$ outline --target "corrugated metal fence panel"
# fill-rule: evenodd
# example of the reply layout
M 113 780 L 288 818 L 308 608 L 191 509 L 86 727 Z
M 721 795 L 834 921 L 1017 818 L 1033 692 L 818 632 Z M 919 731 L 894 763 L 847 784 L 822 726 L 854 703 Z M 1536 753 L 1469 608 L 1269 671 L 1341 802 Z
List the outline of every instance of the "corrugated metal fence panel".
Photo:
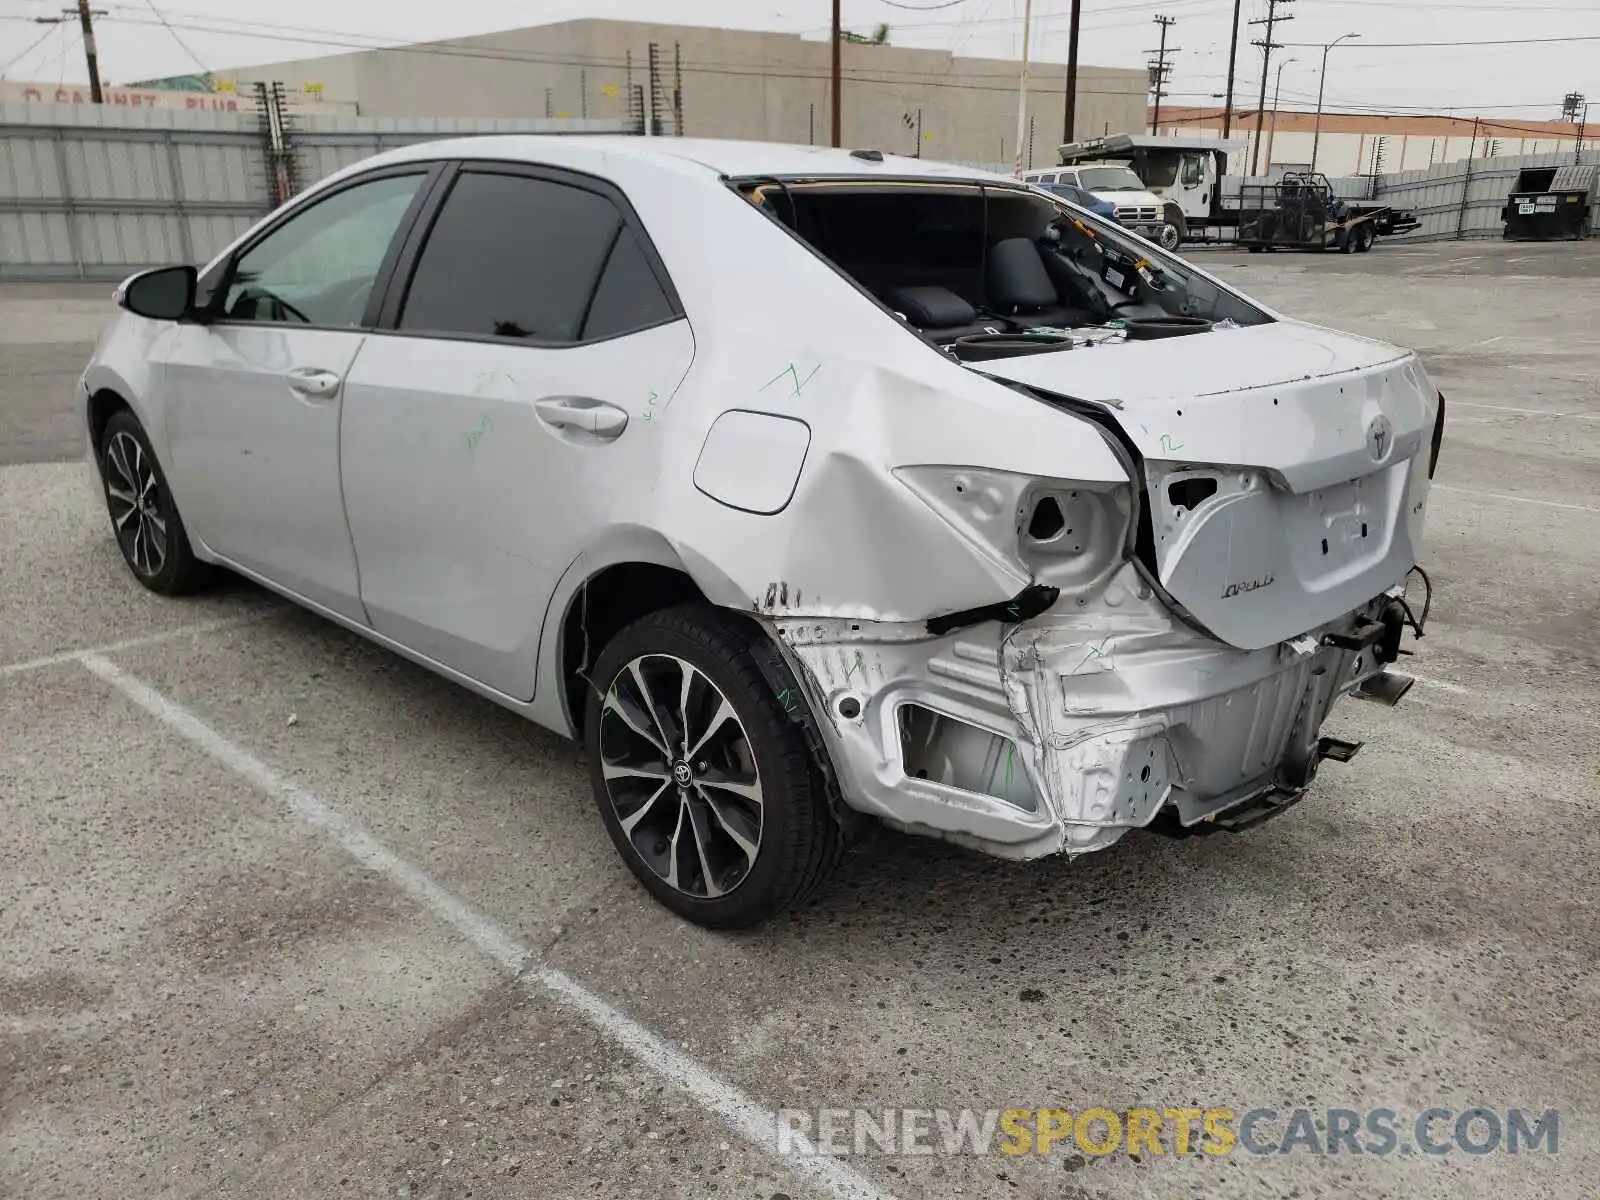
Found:
M 1397 240 L 1424 241 L 1500 237 L 1504 229 L 1502 211 L 1522 169 L 1570 166 L 1574 160 L 1570 152 L 1511 157 L 1482 158 L 1438 164 L 1426 169 L 1381 177 L 1379 196 L 1384 203 L 1414 212 L 1422 222 L 1421 228 Z M 1600 151 L 1587 151 L 1583 156 L 1584 163 L 1600 163 Z M 1595 197 L 1594 204 L 1600 208 L 1600 197 Z
M 147 110 L 76 105 L 0 105 L 0 279 L 122 278 L 138 269 L 180 261 L 204 262 L 268 210 L 263 151 L 255 118 L 226 112 Z
M 0 104 L 0 279 L 120 279 L 139 269 L 178 261 L 203 264 L 241 235 L 273 207 L 262 130 L 253 113 L 45 104 Z M 375 153 L 420 141 L 493 133 L 568 134 L 627 134 L 627 121 L 550 119 L 370 118 L 292 114 L 287 131 L 304 186 Z

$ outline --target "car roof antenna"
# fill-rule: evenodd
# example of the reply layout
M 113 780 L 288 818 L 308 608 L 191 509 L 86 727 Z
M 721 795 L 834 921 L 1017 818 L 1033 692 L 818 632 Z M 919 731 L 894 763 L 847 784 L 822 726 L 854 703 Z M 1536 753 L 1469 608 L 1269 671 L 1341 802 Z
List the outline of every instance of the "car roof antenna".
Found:
M 851 157 L 874 162 L 880 162 L 884 161 L 883 151 L 875 149 L 854 149 L 849 152 Z

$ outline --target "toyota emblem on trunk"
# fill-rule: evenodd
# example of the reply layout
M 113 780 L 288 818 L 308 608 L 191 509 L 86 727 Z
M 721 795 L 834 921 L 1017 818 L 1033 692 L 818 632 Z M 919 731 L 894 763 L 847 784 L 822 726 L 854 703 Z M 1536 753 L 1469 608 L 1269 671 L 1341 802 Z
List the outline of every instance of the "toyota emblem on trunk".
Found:
M 1367 448 L 1372 459 L 1376 462 L 1383 462 L 1392 449 L 1392 427 L 1388 418 L 1380 414 L 1369 423 L 1366 433 Z

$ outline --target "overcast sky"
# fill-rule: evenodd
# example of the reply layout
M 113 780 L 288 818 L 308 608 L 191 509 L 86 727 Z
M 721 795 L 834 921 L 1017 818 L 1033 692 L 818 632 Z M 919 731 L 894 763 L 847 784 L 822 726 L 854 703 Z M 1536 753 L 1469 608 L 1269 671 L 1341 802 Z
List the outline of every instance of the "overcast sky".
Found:
M 1277 38 L 1284 43 L 1325 43 L 1349 31 L 1362 37 L 1336 47 L 1328 60 L 1327 107 L 1362 110 L 1483 112 L 1490 116 L 1558 118 L 1562 94 L 1576 89 L 1600 101 L 1600 0 L 1295 0 L 1279 7 L 1292 15 Z M 456 0 L 444 5 L 390 0 L 208 0 L 96 0 L 102 75 L 112 82 L 335 53 L 361 46 L 452 37 L 588 16 L 779 30 L 825 38 L 830 0 Z M 1231 0 L 1084 0 L 1081 60 L 1084 64 L 1139 67 L 1158 41 L 1157 12 L 1176 18 L 1168 43 L 1177 47 L 1168 103 L 1206 103 L 1225 86 Z M 1011 58 L 1020 54 L 1022 0 L 844 0 L 844 24 L 861 32 L 887 21 L 892 43 Z M 0 0 L 0 62 L 6 79 L 79 82 L 87 78 L 75 22 L 52 29 L 29 18 L 59 13 L 67 0 Z M 1320 46 L 1289 46 L 1271 64 L 1274 78 L 1282 61 L 1283 107 L 1312 107 L 1317 90 Z M 1034 0 L 1033 57 L 1065 61 L 1069 0 Z M 1257 25 L 1242 36 L 1237 93 L 1252 103 L 1260 76 L 1260 54 L 1247 41 L 1262 34 Z M 1503 44 L 1423 48 L 1392 43 L 1497 41 Z M 1264 16 L 1267 0 L 1244 0 L 1244 21 Z M 1506 39 L 1542 39 L 1538 44 L 1505 44 Z

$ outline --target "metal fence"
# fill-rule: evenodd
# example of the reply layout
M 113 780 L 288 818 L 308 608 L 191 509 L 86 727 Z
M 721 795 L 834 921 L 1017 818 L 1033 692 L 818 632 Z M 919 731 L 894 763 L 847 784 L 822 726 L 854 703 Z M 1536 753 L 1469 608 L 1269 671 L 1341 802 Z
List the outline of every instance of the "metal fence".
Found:
M 1480 158 L 1441 164 L 1426 169 L 1379 176 L 1376 195 L 1382 202 L 1414 212 L 1422 222 L 1420 228 L 1402 239 L 1408 241 L 1432 241 L 1503 236 L 1502 211 L 1522 169 L 1568 166 L 1575 161 L 1571 151 L 1507 158 Z M 1580 156 L 1583 163 L 1600 164 L 1600 151 L 1585 151 Z M 1600 212 L 1600 197 L 1591 197 L 1591 222 Z M 1591 224 L 1591 236 L 1600 225 Z
M 1524 169 L 1568 166 L 1575 161 L 1571 150 L 1526 156 L 1475 158 L 1437 164 L 1428 168 L 1388 174 L 1339 177 L 1329 179 L 1335 195 L 1347 200 L 1380 203 L 1414 213 L 1422 223 L 1416 230 L 1386 240 L 1416 242 L 1502 237 L 1503 227 L 1502 212 L 1520 174 Z M 1247 192 L 1252 185 L 1271 183 L 1271 177 L 1230 177 L 1224 184 L 1224 195 L 1230 198 Z M 1591 236 L 1600 233 L 1600 196 L 1592 196 Z M 1581 162 L 1600 165 L 1600 150 L 1582 152 Z
M 552 134 L 636 132 L 627 121 L 543 119 L 402 119 L 291 115 L 274 130 L 259 114 L 50 104 L 0 104 L 0 281 L 119 280 L 140 269 L 177 262 L 203 264 L 276 206 L 283 186 L 274 162 L 287 151 L 297 185 L 304 185 L 381 150 L 436 138 L 504 132 Z

